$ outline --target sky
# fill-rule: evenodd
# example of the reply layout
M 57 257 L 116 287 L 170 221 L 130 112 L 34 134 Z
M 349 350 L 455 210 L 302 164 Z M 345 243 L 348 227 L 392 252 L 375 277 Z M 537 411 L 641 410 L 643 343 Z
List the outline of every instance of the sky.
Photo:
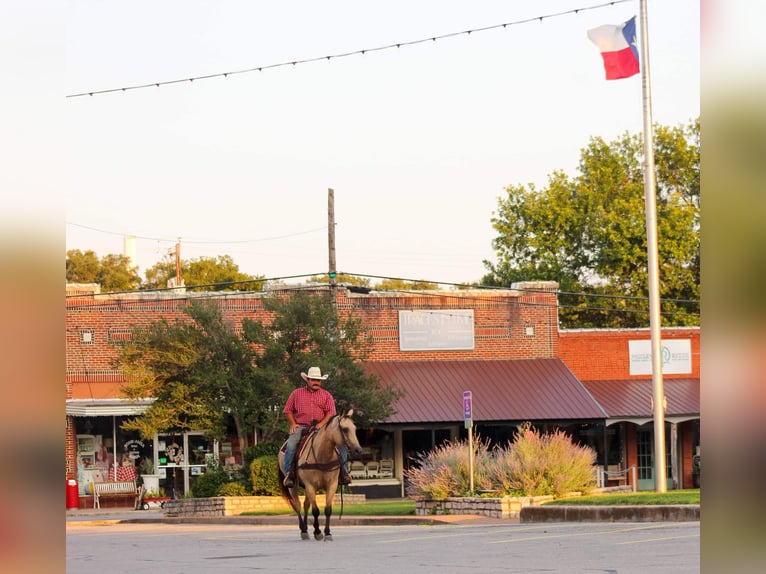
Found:
M 336 259 L 338 272 L 449 283 L 478 282 L 487 271 L 483 260 L 494 261 L 492 218 L 507 185 L 543 185 L 557 169 L 575 177 L 581 151 L 592 137 L 613 138 L 643 130 L 641 76 L 606 82 L 599 50 L 587 39 L 586 30 L 604 24 L 618 24 L 639 13 L 638 0 L 586 11 L 600 0 L 488 1 L 304 1 L 260 2 L 240 0 L 213 2 L 183 0 L 114 2 L 71 0 L 63 11 L 66 24 L 64 95 L 158 83 L 155 87 L 63 99 L 66 249 L 94 250 L 99 256 L 123 252 L 124 235 L 134 235 L 139 275 L 181 244 L 182 259 L 230 255 L 242 272 L 274 279 L 323 273 L 328 269 L 328 187 L 334 190 Z M 698 0 L 647 1 L 653 122 L 665 125 L 684 125 L 700 115 L 700 10 Z M 168 85 L 162 82 L 218 74 L 393 45 L 468 30 L 477 31 L 413 45 Z M 544 17 L 578 9 L 578 14 Z

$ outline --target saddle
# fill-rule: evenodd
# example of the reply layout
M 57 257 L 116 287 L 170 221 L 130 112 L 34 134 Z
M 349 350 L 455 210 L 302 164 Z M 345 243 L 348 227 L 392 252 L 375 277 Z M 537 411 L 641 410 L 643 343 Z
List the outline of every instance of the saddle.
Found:
M 315 436 L 318 430 L 313 423 L 311 426 L 307 427 L 303 433 L 296 449 L 295 457 L 293 462 L 294 468 L 297 472 L 298 466 L 298 462 L 308 445 L 309 440 Z M 337 461 L 328 463 L 305 463 L 300 465 L 300 468 L 324 470 L 333 470 L 340 467 L 340 455 L 335 448 L 338 457 Z M 287 439 L 283 444 L 280 450 L 284 455 L 287 445 Z M 289 469 L 285 469 L 285 473 L 289 472 Z

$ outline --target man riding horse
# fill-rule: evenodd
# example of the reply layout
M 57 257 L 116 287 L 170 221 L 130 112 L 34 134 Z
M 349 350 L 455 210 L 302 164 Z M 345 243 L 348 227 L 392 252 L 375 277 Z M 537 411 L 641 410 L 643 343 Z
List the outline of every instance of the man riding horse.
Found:
M 317 430 L 321 428 L 336 414 L 335 401 L 331 393 L 321 386 L 323 381 L 327 379 L 329 375 L 322 375 L 320 367 L 310 367 L 307 373 L 301 373 L 302 379 L 306 382 L 306 386 L 295 389 L 290 395 L 283 410 L 290 425 L 290 434 L 287 441 L 284 459 L 285 477 L 283 486 L 290 488 L 294 486 L 296 478 L 294 463 L 297 449 L 304 431 L 313 424 Z M 348 455 L 346 447 L 338 447 L 340 458 L 340 469 L 339 484 L 346 485 L 352 483 L 346 467 Z

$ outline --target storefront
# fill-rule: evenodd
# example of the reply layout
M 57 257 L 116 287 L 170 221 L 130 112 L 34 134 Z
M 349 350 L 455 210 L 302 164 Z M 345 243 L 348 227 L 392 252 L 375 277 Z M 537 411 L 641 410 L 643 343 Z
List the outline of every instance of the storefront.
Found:
M 90 400 L 68 399 L 66 410 L 70 417 L 76 468 L 73 473 L 76 477 L 80 496 L 84 498 L 93 494 L 92 483 L 136 480 L 144 483 L 147 489 L 169 497 L 181 497 L 190 491 L 197 477 L 205 472 L 209 456 L 218 456 L 218 445 L 198 432 L 162 433 L 149 440 L 142 439 L 136 431 L 122 429 L 123 421 L 143 413 L 149 405 L 149 401 L 136 402 L 118 399 Z

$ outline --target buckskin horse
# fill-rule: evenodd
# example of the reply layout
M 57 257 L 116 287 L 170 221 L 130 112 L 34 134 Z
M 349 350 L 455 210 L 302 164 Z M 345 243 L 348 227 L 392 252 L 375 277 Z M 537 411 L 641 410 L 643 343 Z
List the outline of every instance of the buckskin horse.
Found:
M 312 508 L 314 532 L 314 539 L 332 541 L 332 536 L 330 528 L 333 501 L 337 489 L 341 462 L 338 447 L 345 446 L 350 458 L 358 457 L 362 450 L 356 436 L 356 427 L 352 419 L 353 409 L 344 415 L 334 417 L 319 430 L 306 430 L 307 436 L 302 440 L 296 455 L 296 475 L 295 486 L 288 488 L 283 485 L 285 475 L 284 462 L 284 445 L 279 454 L 279 482 L 282 495 L 289 503 L 298 516 L 301 538 L 305 540 L 309 539 L 308 528 L 308 508 Z M 327 497 L 324 508 L 325 520 L 324 534 L 319 528 L 319 509 L 316 500 L 317 491 L 323 489 Z M 305 490 L 305 496 L 302 515 L 298 493 L 298 487 L 302 484 Z

